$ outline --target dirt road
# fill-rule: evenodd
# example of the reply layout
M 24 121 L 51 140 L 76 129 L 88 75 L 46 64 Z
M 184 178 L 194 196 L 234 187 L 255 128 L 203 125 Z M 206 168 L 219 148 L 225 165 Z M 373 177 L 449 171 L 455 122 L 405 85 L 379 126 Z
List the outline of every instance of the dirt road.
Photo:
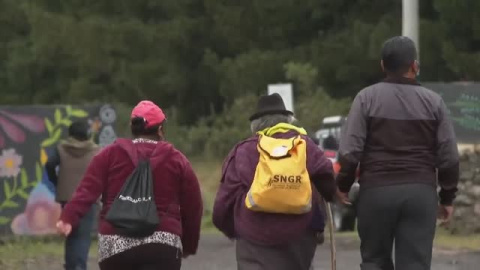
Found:
M 206 234 L 202 236 L 198 255 L 184 260 L 182 269 L 187 270 L 236 270 L 235 255 L 235 244 L 218 234 Z M 442 250 L 434 250 L 434 256 L 432 270 L 476 270 L 480 269 L 480 252 L 465 252 Z M 350 237 L 342 237 L 337 240 L 338 255 L 337 258 L 337 269 L 342 270 L 350 270 L 359 269 L 360 258 L 358 249 L 359 245 L 358 241 Z M 62 258 L 58 255 L 50 255 L 32 259 L 28 259 L 13 268 L 0 265 L 0 269 L 43 270 L 62 270 Z M 326 270 L 330 269 L 330 253 L 328 244 L 319 246 L 314 262 L 314 270 Z M 98 270 L 96 259 L 96 254 L 91 254 L 91 259 L 89 265 L 89 270 Z
M 202 237 L 201 246 L 197 256 L 185 260 L 182 269 L 189 270 L 236 270 L 234 243 L 227 240 L 219 235 L 206 235 Z M 435 253 L 432 268 L 434 270 L 476 270 L 480 269 L 480 252 L 476 253 L 465 253 L 439 250 L 435 250 Z M 358 249 L 358 242 L 348 238 L 338 240 L 337 270 L 354 269 L 359 269 L 360 257 Z M 329 246 L 326 244 L 318 247 L 314 262 L 314 270 L 326 270 L 330 269 L 330 255 Z

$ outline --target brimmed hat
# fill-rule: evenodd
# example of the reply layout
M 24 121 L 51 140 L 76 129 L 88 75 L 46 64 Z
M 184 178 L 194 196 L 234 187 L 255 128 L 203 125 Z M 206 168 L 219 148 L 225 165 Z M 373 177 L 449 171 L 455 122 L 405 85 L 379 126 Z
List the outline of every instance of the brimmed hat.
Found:
M 260 97 L 259 101 L 258 102 L 256 112 L 248 119 L 251 121 L 256 119 L 265 115 L 274 114 L 294 115 L 292 114 L 294 113 L 286 109 L 285 105 L 282 98 L 277 92 L 273 94 Z

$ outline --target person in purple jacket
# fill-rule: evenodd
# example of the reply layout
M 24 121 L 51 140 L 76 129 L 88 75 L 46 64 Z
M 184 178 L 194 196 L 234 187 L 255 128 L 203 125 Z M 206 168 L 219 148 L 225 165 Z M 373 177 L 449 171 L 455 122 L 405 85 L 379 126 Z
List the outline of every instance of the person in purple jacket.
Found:
M 244 202 L 253 180 L 259 157 L 257 147 L 258 137 L 257 132 L 277 125 L 281 123 L 292 124 L 295 120 L 293 113 L 287 110 L 280 95 L 274 94 L 261 97 L 258 103 L 257 111 L 250 119 L 253 136 L 237 144 L 226 158 L 223 165 L 221 183 L 216 196 L 213 212 L 213 224 L 229 238 L 236 240 L 236 253 L 238 270 L 261 270 L 306 270 L 310 269 L 317 245 L 318 235 L 323 235 L 324 223 L 324 217 L 318 203 L 314 203 L 312 209 L 309 213 L 298 215 L 276 214 L 257 212 L 247 209 Z M 317 188 L 313 190 L 313 202 L 320 202 L 318 191 L 327 202 L 333 199 L 336 189 L 332 165 L 313 141 L 307 136 L 303 134 L 303 129 L 291 125 L 291 129 L 275 133 L 271 136 L 279 138 L 291 138 L 300 134 L 307 143 L 307 168 L 312 184 Z

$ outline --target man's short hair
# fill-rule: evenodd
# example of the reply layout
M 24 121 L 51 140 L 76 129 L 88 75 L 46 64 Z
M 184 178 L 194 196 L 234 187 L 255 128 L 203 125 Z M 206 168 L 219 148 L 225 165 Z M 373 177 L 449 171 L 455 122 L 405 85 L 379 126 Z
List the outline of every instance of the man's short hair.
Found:
M 89 128 L 90 128 L 87 122 L 83 121 L 74 121 L 70 126 L 68 130 L 68 132 L 69 136 L 80 141 L 85 141 L 89 139 Z
M 384 69 L 388 72 L 397 74 L 402 75 L 407 72 L 410 67 L 414 62 L 417 58 L 417 52 L 415 44 L 410 38 L 403 36 L 397 36 L 387 40 L 383 45 L 381 55 L 383 62 Z

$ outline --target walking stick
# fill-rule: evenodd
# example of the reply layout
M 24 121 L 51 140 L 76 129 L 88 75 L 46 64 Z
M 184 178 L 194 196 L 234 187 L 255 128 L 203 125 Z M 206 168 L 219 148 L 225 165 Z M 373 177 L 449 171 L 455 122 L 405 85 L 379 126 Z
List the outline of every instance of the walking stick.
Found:
M 324 203 L 326 207 L 326 210 L 328 218 L 330 235 L 330 239 L 331 257 L 331 268 L 332 270 L 336 270 L 336 252 L 335 233 L 335 228 L 333 219 L 333 215 L 330 203 L 324 200 Z

